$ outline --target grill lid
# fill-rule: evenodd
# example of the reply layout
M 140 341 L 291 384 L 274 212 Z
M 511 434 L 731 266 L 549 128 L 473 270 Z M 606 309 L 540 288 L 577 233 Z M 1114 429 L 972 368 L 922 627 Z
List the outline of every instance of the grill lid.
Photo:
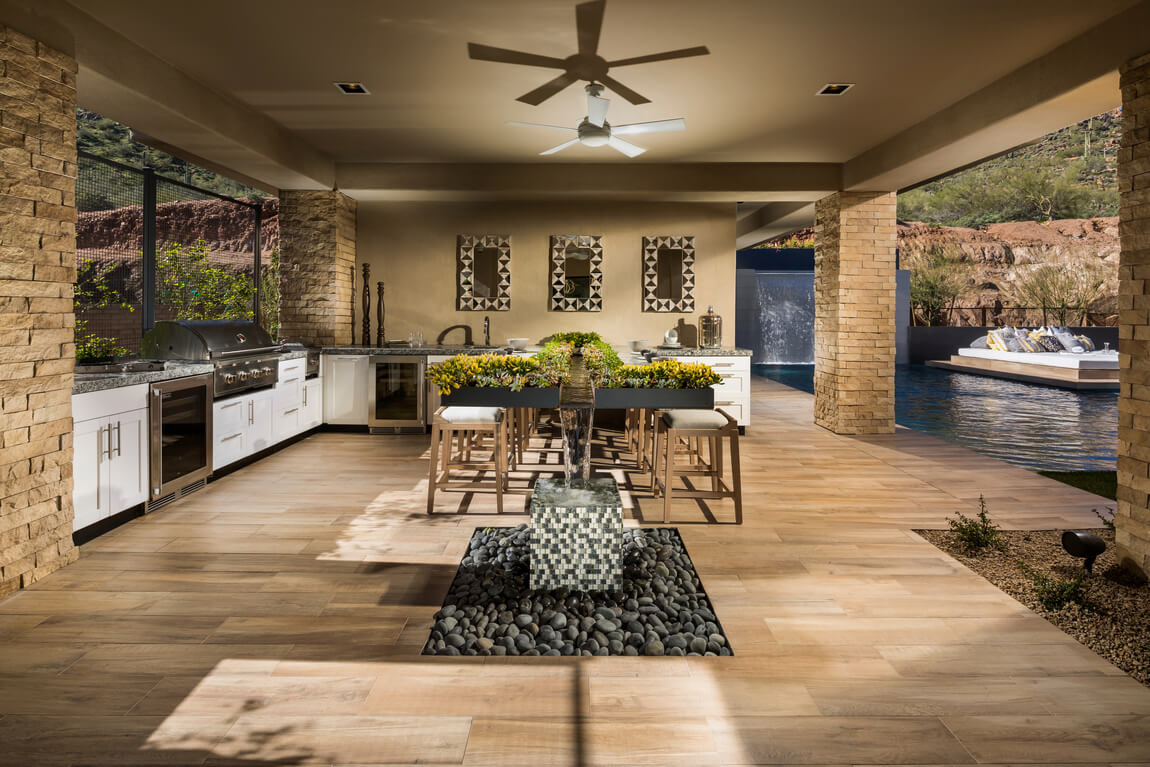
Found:
M 254 322 L 247 320 L 215 320 L 197 321 L 158 321 L 153 329 L 144 335 L 142 346 L 142 356 L 154 359 L 214 360 L 278 351 L 279 347 L 265 330 Z

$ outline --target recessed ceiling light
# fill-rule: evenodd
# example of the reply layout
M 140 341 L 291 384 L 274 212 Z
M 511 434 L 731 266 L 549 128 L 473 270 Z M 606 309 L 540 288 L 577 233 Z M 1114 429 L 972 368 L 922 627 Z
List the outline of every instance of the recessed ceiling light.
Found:
M 822 96 L 835 96 L 843 94 L 854 86 L 854 83 L 828 83 L 821 88 L 816 94 Z
M 369 92 L 363 84 L 359 82 L 335 82 L 334 85 L 343 93 L 347 95 L 369 95 Z

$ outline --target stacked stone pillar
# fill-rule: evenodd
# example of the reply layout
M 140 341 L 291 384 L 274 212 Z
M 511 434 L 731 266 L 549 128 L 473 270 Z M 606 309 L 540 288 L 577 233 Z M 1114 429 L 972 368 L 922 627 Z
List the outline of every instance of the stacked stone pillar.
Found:
M 336 191 L 283 190 L 280 194 L 279 222 L 280 232 L 280 296 L 279 317 L 281 338 L 317 346 L 346 345 L 354 342 L 352 323 L 353 273 L 356 263 L 356 205 L 354 200 Z
M 848 435 L 893 433 L 894 427 L 894 395 L 896 275 L 896 194 L 881 192 L 839 192 L 816 202 L 815 252 L 815 423 L 833 432 Z
M 73 284 L 75 279 L 76 65 L 74 58 L 0 24 L 0 198 L 0 598 L 75 560 L 79 552 L 73 546 L 71 389 L 73 384 L 74 346 Z
M 1145 575 L 1150 575 L 1150 53 L 1127 63 L 1121 70 L 1121 87 L 1123 108 L 1122 141 L 1118 165 L 1120 201 L 1119 336 L 1120 371 L 1118 477 L 1116 528 L 1116 540 L 1120 561 Z

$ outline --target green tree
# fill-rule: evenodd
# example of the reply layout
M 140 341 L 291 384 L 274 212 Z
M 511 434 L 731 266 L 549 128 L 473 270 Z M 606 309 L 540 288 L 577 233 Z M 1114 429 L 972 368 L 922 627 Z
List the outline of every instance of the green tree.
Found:
M 1036 308 L 1041 311 L 1044 325 L 1052 318 L 1057 325 L 1064 326 L 1072 324 L 1075 318 L 1084 324 L 1091 307 L 1106 295 L 1106 273 L 1096 257 L 1078 257 L 1067 264 L 1041 264 L 1020 273 L 1009 293 L 1013 302 L 1023 307 Z
M 99 263 L 92 259 L 82 258 L 78 263 L 76 278 L 73 288 L 74 310 L 76 317 L 74 331 L 76 361 L 81 362 L 112 358 L 128 354 L 130 350 L 118 343 L 117 339 L 99 335 L 89 330 L 89 321 L 81 317 L 85 311 L 116 306 L 134 312 L 134 307 L 120 291 L 111 286 L 109 279 L 113 270 L 111 266 Z
M 946 246 L 915 254 L 909 254 L 904 260 L 910 272 L 910 299 L 912 307 L 912 320 L 913 324 L 946 325 L 949 319 L 948 314 L 958 296 L 970 286 L 969 265 L 963 259 L 963 255 L 957 247 Z
M 174 310 L 176 318 L 190 320 L 212 320 L 221 319 L 254 320 L 255 283 L 250 270 L 234 268 L 212 261 L 210 248 L 202 238 L 190 245 L 172 243 L 157 254 L 157 302 Z M 271 252 L 260 273 L 261 301 L 260 322 L 274 337 L 278 335 L 279 291 L 278 287 L 279 253 L 277 248 Z

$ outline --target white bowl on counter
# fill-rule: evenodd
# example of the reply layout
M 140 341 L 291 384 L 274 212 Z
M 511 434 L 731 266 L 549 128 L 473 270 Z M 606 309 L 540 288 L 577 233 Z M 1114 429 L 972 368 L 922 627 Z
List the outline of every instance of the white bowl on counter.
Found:
M 508 338 L 507 341 L 508 346 L 515 350 L 523 350 L 527 348 L 530 338 Z
M 636 340 L 631 340 L 629 344 L 632 351 L 637 353 L 649 348 L 649 342 L 645 339 L 640 339 Z

